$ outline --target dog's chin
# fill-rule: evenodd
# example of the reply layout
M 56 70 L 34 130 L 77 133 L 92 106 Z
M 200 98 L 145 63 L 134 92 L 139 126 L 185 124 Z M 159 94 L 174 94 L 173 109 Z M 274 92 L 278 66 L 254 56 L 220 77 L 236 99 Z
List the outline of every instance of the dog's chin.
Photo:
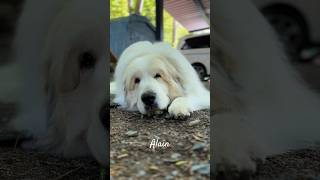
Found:
M 140 113 L 148 116 L 152 116 L 164 114 L 167 110 L 167 106 L 163 105 L 164 106 L 153 105 L 155 106 L 143 106 L 143 109 L 140 110 L 139 108 L 139 111 Z
M 148 106 L 142 105 L 139 109 L 139 105 L 138 108 L 138 109 L 141 114 L 150 115 L 154 114 L 155 111 L 160 111 L 161 109 L 157 107 L 159 106 Z
M 156 103 L 154 105 L 150 106 L 146 106 L 142 101 L 138 101 L 136 104 L 137 110 L 142 114 L 147 114 L 151 115 L 158 114 L 167 110 L 167 106 L 168 107 L 170 103 L 170 99 L 168 97 L 164 97 L 163 96 L 162 101 L 156 101 Z

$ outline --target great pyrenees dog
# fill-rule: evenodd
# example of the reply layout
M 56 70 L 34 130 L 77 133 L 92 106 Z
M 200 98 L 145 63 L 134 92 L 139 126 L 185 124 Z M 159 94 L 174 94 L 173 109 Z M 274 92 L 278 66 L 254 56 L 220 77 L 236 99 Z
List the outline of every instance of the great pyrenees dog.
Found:
M 320 104 L 319 95 L 312 91 L 307 86 L 299 77 L 289 63 L 271 27 L 250 1 L 244 0 L 216 0 L 213 4 L 213 21 L 215 53 L 214 61 L 212 65 L 213 71 L 213 94 L 212 98 L 213 104 L 213 131 L 212 135 L 214 171 L 216 177 L 231 179 L 244 178 L 241 172 L 256 171 L 256 159 L 264 160 L 266 156 L 284 152 L 296 148 L 301 148 L 311 145 L 320 139 Z
M 10 126 L 34 139 L 23 145 L 28 148 L 34 148 L 66 157 L 91 156 L 103 165 L 107 165 L 108 154 L 107 121 L 108 114 L 107 109 L 107 88 L 108 79 L 107 58 L 109 54 L 107 48 L 107 19 L 106 12 L 107 4 L 104 0 L 26 0 L 17 28 L 14 44 L 13 64 L 7 66 L 3 72 L 10 73 L 5 80 L 10 85 L 15 86 L 20 83 L 18 91 L 10 90 L 10 86 L 5 86 L 1 92 L 2 96 L 6 101 L 17 100 L 19 109 L 16 119 L 11 122 Z M 12 80 L 15 76 L 19 80 Z M 11 96 L 4 96 L 9 92 Z M 11 94 L 17 91 L 16 95 Z
M 115 96 L 114 102 L 120 105 L 127 110 L 132 111 L 138 111 L 143 114 L 151 113 L 157 110 L 167 110 L 169 114 L 176 118 L 187 117 L 194 111 L 204 109 L 210 108 L 210 93 L 204 86 L 200 80 L 196 72 L 191 65 L 186 59 L 178 50 L 174 49 L 168 44 L 159 42 L 153 44 L 146 41 L 142 41 L 133 44 L 123 51 L 119 59 L 119 61 L 116 67 L 114 77 L 115 81 L 111 83 L 110 92 L 116 95 Z

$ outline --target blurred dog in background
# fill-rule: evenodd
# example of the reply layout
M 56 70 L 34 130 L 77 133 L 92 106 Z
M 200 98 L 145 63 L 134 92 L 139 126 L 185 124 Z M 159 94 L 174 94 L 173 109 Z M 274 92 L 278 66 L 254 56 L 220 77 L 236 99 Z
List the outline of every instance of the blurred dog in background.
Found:
M 10 123 L 11 127 L 32 137 L 34 141 L 23 144 L 27 147 L 38 149 L 68 157 L 83 156 L 91 155 L 103 165 L 107 165 L 108 156 L 107 151 L 108 142 L 107 133 L 107 85 L 107 56 L 110 56 L 107 52 L 106 32 L 107 24 L 106 10 L 107 6 L 106 1 L 94 0 L 75 0 L 71 1 L 57 0 L 27 0 L 18 24 L 14 43 L 13 64 L 4 67 L 0 73 L 4 83 L 0 93 L 2 99 L 8 102 L 13 101 L 18 101 L 19 111 L 16 119 Z
M 256 166 L 255 160 L 259 159 L 264 160 L 266 156 L 287 151 L 293 148 L 302 148 L 320 139 L 320 102 L 317 94 L 310 90 L 298 76 L 289 63 L 271 27 L 250 1 L 244 0 L 216 0 L 213 4 L 213 21 L 215 53 L 213 67 L 213 117 L 214 121 L 213 140 L 213 161 L 215 165 L 214 173 L 216 177 L 234 179 L 243 177 L 241 172 L 256 171 Z

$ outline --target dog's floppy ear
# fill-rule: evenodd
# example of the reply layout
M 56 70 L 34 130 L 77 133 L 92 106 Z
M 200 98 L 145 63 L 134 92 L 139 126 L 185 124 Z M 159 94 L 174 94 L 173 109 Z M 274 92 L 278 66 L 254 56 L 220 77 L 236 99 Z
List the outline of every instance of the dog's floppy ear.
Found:
M 80 81 L 80 69 L 78 63 L 72 60 L 67 58 L 63 63 L 61 74 L 58 87 L 60 92 L 68 92 L 73 90 L 79 85 Z
M 75 63 L 72 61 L 65 61 L 65 63 L 62 70 L 61 83 L 60 90 L 63 92 L 68 92 L 73 90 L 79 85 L 80 81 L 80 69 L 77 63 Z

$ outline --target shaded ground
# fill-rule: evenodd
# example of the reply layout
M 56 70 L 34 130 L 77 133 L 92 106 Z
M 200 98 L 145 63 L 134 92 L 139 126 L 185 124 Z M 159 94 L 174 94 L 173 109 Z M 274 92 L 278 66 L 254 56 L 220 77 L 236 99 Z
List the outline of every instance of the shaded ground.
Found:
M 210 131 L 209 126 L 209 111 L 203 111 L 195 112 L 189 120 L 175 120 L 163 117 L 166 115 L 160 115 L 156 117 L 142 117 L 139 113 L 122 111 L 121 109 L 110 109 L 111 121 L 111 150 L 110 154 L 111 160 L 111 174 L 114 179 L 124 179 L 131 177 L 134 179 L 148 179 L 153 178 L 180 179 L 192 176 L 198 179 L 209 179 L 209 135 Z M 169 148 L 157 148 L 153 150 L 150 146 L 152 139 L 157 139 L 171 143 Z
M 4 128 L 3 124 L 9 121 L 14 115 L 15 110 L 14 105 L 10 104 L 0 104 L 0 180 L 28 179 L 32 180 L 45 179 L 65 180 L 72 179 L 95 180 L 103 177 L 102 170 L 96 162 L 92 159 L 87 158 L 67 159 L 50 155 L 44 153 L 21 150 L 19 141 L 16 141 L 17 133 L 9 132 Z
M 52 179 L 56 180 L 79 179 L 87 180 L 91 179 L 94 180 L 99 179 L 100 173 L 100 169 L 98 165 L 94 160 L 82 158 L 76 159 L 70 159 L 68 160 L 61 158 L 40 153 L 32 152 L 27 152 L 20 149 L 6 146 L 6 147 L 0 146 L 0 179 L 33 179 Z
M 286 180 L 320 180 L 320 147 L 316 148 L 313 148 L 294 151 L 282 154 L 267 158 L 264 164 L 263 164 L 258 167 L 258 171 L 256 177 L 253 179 L 258 180 L 271 180 L 275 179 Z

